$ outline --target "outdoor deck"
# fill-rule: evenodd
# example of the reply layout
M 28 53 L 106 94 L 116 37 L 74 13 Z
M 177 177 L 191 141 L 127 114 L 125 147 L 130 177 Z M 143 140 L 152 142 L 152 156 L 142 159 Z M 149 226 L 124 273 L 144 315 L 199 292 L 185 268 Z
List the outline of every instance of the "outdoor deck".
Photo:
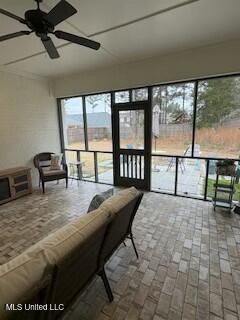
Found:
M 204 191 L 204 184 L 206 168 L 205 167 L 205 162 L 200 160 L 195 159 L 195 160 L 190 159 L 185 161 L 179 165 L 178 176 L 178 194 L 187 195 L 197 197 L 203 197 Z M 152 185 L 152 190 L 156 191 L 160 191 L 170 193 L 174 193 L 175 183 L 175 163 L 170 168 L 169 166 L 171 159 L 171 157 L 152 165 L 151 181 Z M 112 163 L 108 162 L 106 164 L 102 163 L 101 166 L 103 172 L 99 173 L 98 178 L 100 183 L 104 183 L 113 184 L 113 174 Z M 85 177 L 85 179 L 94 180 L 94 175 L 92 176 Z

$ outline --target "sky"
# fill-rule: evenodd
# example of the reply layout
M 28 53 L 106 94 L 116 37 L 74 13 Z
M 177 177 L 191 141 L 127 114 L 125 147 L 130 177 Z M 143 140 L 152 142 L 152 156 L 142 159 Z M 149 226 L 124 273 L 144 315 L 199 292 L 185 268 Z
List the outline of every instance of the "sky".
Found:
M 65 99 L 64 102 L 65 108 L 65 112 L 68 114 L 82 114 L 82 98 L 80 97 L 75 97 L 77 98 L 73 98 Z M 110 105 L 108 105 L 106 109 L 105 107 L 105 103 L 104 98 L 107 94 L 103 94 L 101 99 L 98 100 L 91 104 L 88 102 L 88 98 L 86 96 L 86 107 L 87 113 L 95 113 L 104 112 L 106 111 L 110 113 Z M 190 91 L 188 89 L 188 93 L 186 97 L 185 104 L 185 111 L 191 113 L 192 111 L 193 98 L 190 94 L 191 88 Z M 178 103 L 181 107 L 182 103 L 182 97 L 177 97 L 172 101 L 176 103 Z M 93 104 L 94 108 L 91 108 Z
M 65 109 L 67 114 L 82 114 L 82 98 L 80 97 L 76 98 L 74 98 L 66 99 L 64 101 Z M 96 113 L 101 112 L 105 112 L 105 104 L 103 100 L 99 100 L 94 103 L 94 110 L 92 107 L 90 103 L 86 103 L 87 114 L 88 113 L 92 113 L 92 112 Z

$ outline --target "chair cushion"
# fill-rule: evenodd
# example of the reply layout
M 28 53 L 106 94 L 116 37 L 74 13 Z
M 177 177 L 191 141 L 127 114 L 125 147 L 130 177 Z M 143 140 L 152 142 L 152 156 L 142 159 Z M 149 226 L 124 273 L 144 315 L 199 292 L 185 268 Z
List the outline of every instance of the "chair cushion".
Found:
M 123 190 L 117 193 L 114 196 L 109 198 L 102 203 L 99 208 L 103 209 L 104 210 L 108 210 L 113 214 L 117 213 L 118 212 L 125 206 L 130 202 L 137 196 L 139 195 L 139 192 L 135 187 L 131 187 Z
M 91 201 L 87 212 L 89 213 L 90 212 L 97 209 L 104 201 L 112 196 L 113 196 L 114 190 L 113 188 L 112 188 L 108 190 L 99 194 L 95 195 Z
M 67 172 L 64 170 L 51 170 L 47 169 L 49 170 L 43 170 L 44 177 L 45 176 L 52 176 L 63 175 Z
M 31 298 L 38 293 L 39 289 L 46 285 L 46 281 L 50 274 L 50 269 L 43 255 L 42 251 L 37 255 L 39 256 L 32 257 L 24 253 L 18 256 L 12 260 L 5 264 L 0 266 L 0 319 L 4 319 L 5 315 L 7 314 L 4 310 L 4 305 L 7 303 L 22 303 L 26 301 Z

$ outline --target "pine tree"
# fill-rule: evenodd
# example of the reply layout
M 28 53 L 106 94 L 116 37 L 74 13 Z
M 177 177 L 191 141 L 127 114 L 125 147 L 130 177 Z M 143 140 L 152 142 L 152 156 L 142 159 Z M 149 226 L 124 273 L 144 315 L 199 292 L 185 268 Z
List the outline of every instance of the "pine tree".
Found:
M 199 83 L 198 95 L 197 106 L 197 128 L 206 127 L 211 127 L 216 126 L 234 110 L 239 108 L 239 102 L 237 100 L 239 89 L 239 84 L 236 78 L 225 78 L 221 79 L 214 79 L 207 81 L 203 81 Z

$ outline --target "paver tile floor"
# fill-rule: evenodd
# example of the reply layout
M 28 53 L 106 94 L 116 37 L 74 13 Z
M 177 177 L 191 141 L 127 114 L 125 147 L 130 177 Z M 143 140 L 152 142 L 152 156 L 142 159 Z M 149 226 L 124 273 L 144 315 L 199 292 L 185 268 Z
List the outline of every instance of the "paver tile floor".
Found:
M 240 223 L 239 216 L 225 211 L 213 211 L 211 203 L 190 199 L 170 196 L 153 193 L 146 193 L 135 219 L 133 231 L 140 257 L 138 261 L 130 242 L 126 241 L 127 247 L 121 246 L 109 262 L 106 269 L 115 298 L 113 303 L 108 302 L 101 279 L 97 278 L 77 300 L 67 312 L 63 319 L 70 320 L 81 319 L 85 320 L 136 319 L 148 320 L 177 319 L 206 319 L 215 320 L 224 319 L 231 320 L 238 319 L 240 314 Z M 93 194 L 106 190 L 111 187 L 104 185 L 82 182 L 78 186 L 75 180 L 68 190 L 64 189 L 64 184 L 55 185 L 49 183 L 45 196 L 41 194 L 40 190 L 36 190 L 33 194 L 4 205 L 0 206 L 0 265 L 6 262 L 30 246 L 75 218 L 85 213 Z

